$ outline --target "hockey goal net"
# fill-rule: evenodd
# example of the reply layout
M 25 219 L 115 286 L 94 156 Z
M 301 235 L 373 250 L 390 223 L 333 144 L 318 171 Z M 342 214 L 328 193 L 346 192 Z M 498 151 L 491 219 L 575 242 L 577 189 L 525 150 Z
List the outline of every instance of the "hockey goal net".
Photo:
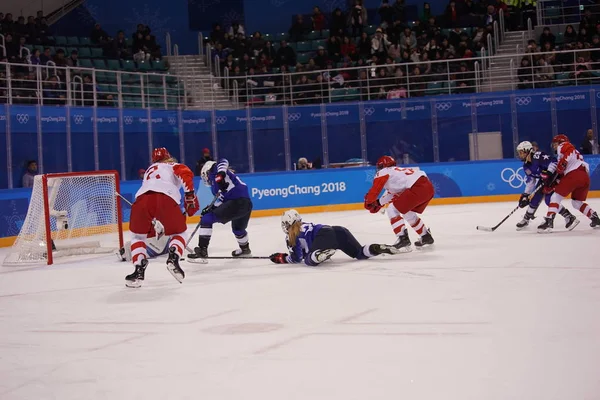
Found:
M 24 223 L 16 240 L 4 261 L 4 265 L 14 265 L 38 263 L 52 264 L 57 257 L 76 255 L 110 253 L 123 247 L 122 220 L 120 202 L 116 194 L 119 190 L 119 176 L 117 171 L 97 171 L 93 172 L 64 173 L 39 175 L 35 177 L 30 203 Z

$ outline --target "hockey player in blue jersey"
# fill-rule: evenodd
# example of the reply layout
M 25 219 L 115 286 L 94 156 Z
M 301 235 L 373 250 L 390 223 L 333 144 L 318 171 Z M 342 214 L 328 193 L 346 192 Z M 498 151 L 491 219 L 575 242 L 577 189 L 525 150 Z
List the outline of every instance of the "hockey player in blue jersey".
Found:
M 523 169 L 526 176 L 526 185 L 524 193 L 520 196 L 519 207 L 523 208 L 528 207 L 523 219 L 517 223 L 517 230 L 521 230 L 527 227 L 530 221 L 535 218 L 535 213 L 541 202 L 544 197 L 542 190 L 538 190 L 532 198 L 531 195 L 541 183 L 540 179 L 545 175 L 549 174 L 548 169 L 551 164 L 556 161 L 552 156 L 540 151 L 534 151 L 531 143 L 527 141 L 523 141 L 517 147 L 518 157 L 524 162 Z M 577 218 L 564 207 L 560 206 L 559 212 L 565 219 L 567 229 L 571 230 L 580 223 Z M 545 201 L 548 206 L 552 193 L 545 194 Z
M 374 244 L 367 246 L 362 246 L 352 234 L 343 226 L 332 226 L 302 222 L 302 218 L 296 210 L 292 209 L 283 213 L 281 225 L 286 238 L 289 253 L 275 253 L 270 256 L 271 261 L 278 264 L 293 263 L 304 263 L 310 266 L 316 266 L 329 259 L 335 254 L 336 250 L 340 250 L 350 257 L 357 259 L 365 259 L 382 254 L 398 254 L 399 250 L 390 245 Z
M 247 228 L 253 206 L 249 194 L 248 188 L 230 168 L 228 160 L 222 159 L 217 163 L 211 160 L 205 163 L 201 171 L 201 177 L 204 184 L 210 187 L 213 195 L 218 196 L 218 200 L 212 206 L 208 206 L 203 209 L 199 231 L 199 242 L 193 253 L 188 255 L 188 258 L 207 258 L 209 245 L 212 233 L 213 223 L 225 224 L 231 222 L 232 229 L 240 248 L 233 251 L 231 256 L 238 257 L 251 257 Z

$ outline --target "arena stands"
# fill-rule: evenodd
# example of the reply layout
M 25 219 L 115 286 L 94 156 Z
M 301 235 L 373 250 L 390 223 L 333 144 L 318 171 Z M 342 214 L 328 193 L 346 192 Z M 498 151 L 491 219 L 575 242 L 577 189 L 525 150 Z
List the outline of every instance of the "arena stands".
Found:
M 98 23 L 87 37 L 75 37 L 55 36 L 43 17 L 27 17 L 27 24 L 22 16 L 14 22 L 11 14 L 0 14 L 0 99 L 2 103 L 10 101 L 14 104 L 27 104 L 105 106 L 173 108 L 179 107 L 184 96 L 182 87 L 174 76 L 168 74 L 169 64 L 162 58 L 159 46 L 147 25 L 138 25 L 137 31 L 128 38 L 122 30 L 113 39 Z

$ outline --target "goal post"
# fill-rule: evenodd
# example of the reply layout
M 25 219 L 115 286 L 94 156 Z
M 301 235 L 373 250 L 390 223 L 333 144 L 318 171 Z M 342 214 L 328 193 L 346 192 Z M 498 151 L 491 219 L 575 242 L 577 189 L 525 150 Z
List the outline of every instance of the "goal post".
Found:
M 35 178 L 28 211 L 18 236 L 4 261 L 4 265 L 38 264 L 43 262 L 52 265 L 57 257 L 73 255 L 102 254 L 114 252 L 123 246 L 122 210 L 120 200 L 116 193 L 121 190 L 118 171 L 92 171 L 88 172 L 60 173 L 37 175 Z

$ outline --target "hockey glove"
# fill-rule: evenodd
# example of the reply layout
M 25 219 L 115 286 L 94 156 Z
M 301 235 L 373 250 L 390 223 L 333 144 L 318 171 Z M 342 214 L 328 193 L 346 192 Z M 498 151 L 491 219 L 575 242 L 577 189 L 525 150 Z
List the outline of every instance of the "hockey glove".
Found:
M 540 174 L 540 178 L 543 184 L 543 186 L 542 190 L 544 194 L 549 194 L 553 192 L 555 187 L 558 182 L 557 178 L 558 174 L 545 170 Z
M 520 208 L 524 208 L 528 206 L 530 203 L 530 194 L 526 193 L 523 193 L 520 198 L 518 204 Z
M 220 171 L 216 174 L 215 179 L 215 181 L 217 184 L 221 192 L 226 192 L 228 187 L 229 187 L 229 183 L 226 180 L 226 172 Z
M 274 263 L 279 264 L 283 264 L 287 263 L 287 260 L 288 254 L 284 253 L 275 253 L 271 255 L 270 256 L 270 260 Z
M 200 208 L 198 199 L 194 192 L 190 191 L 191 192 L 186 192 L 184 196 L 184 200 L 185 210 L 188 216 L 193 216 L 199 209 Z
M 215 206 L 213 205 L 207 205 L 201 212 L 201 216 L 203 216 L 211 212 L 215 209 Z
M 378 212 L 381 210 L 382 206 L 379 201 L 380 200 L 376 200 L 376 201 L 367 205 L 365 205 L 365 208 L 369 210 L 373 214 Z

